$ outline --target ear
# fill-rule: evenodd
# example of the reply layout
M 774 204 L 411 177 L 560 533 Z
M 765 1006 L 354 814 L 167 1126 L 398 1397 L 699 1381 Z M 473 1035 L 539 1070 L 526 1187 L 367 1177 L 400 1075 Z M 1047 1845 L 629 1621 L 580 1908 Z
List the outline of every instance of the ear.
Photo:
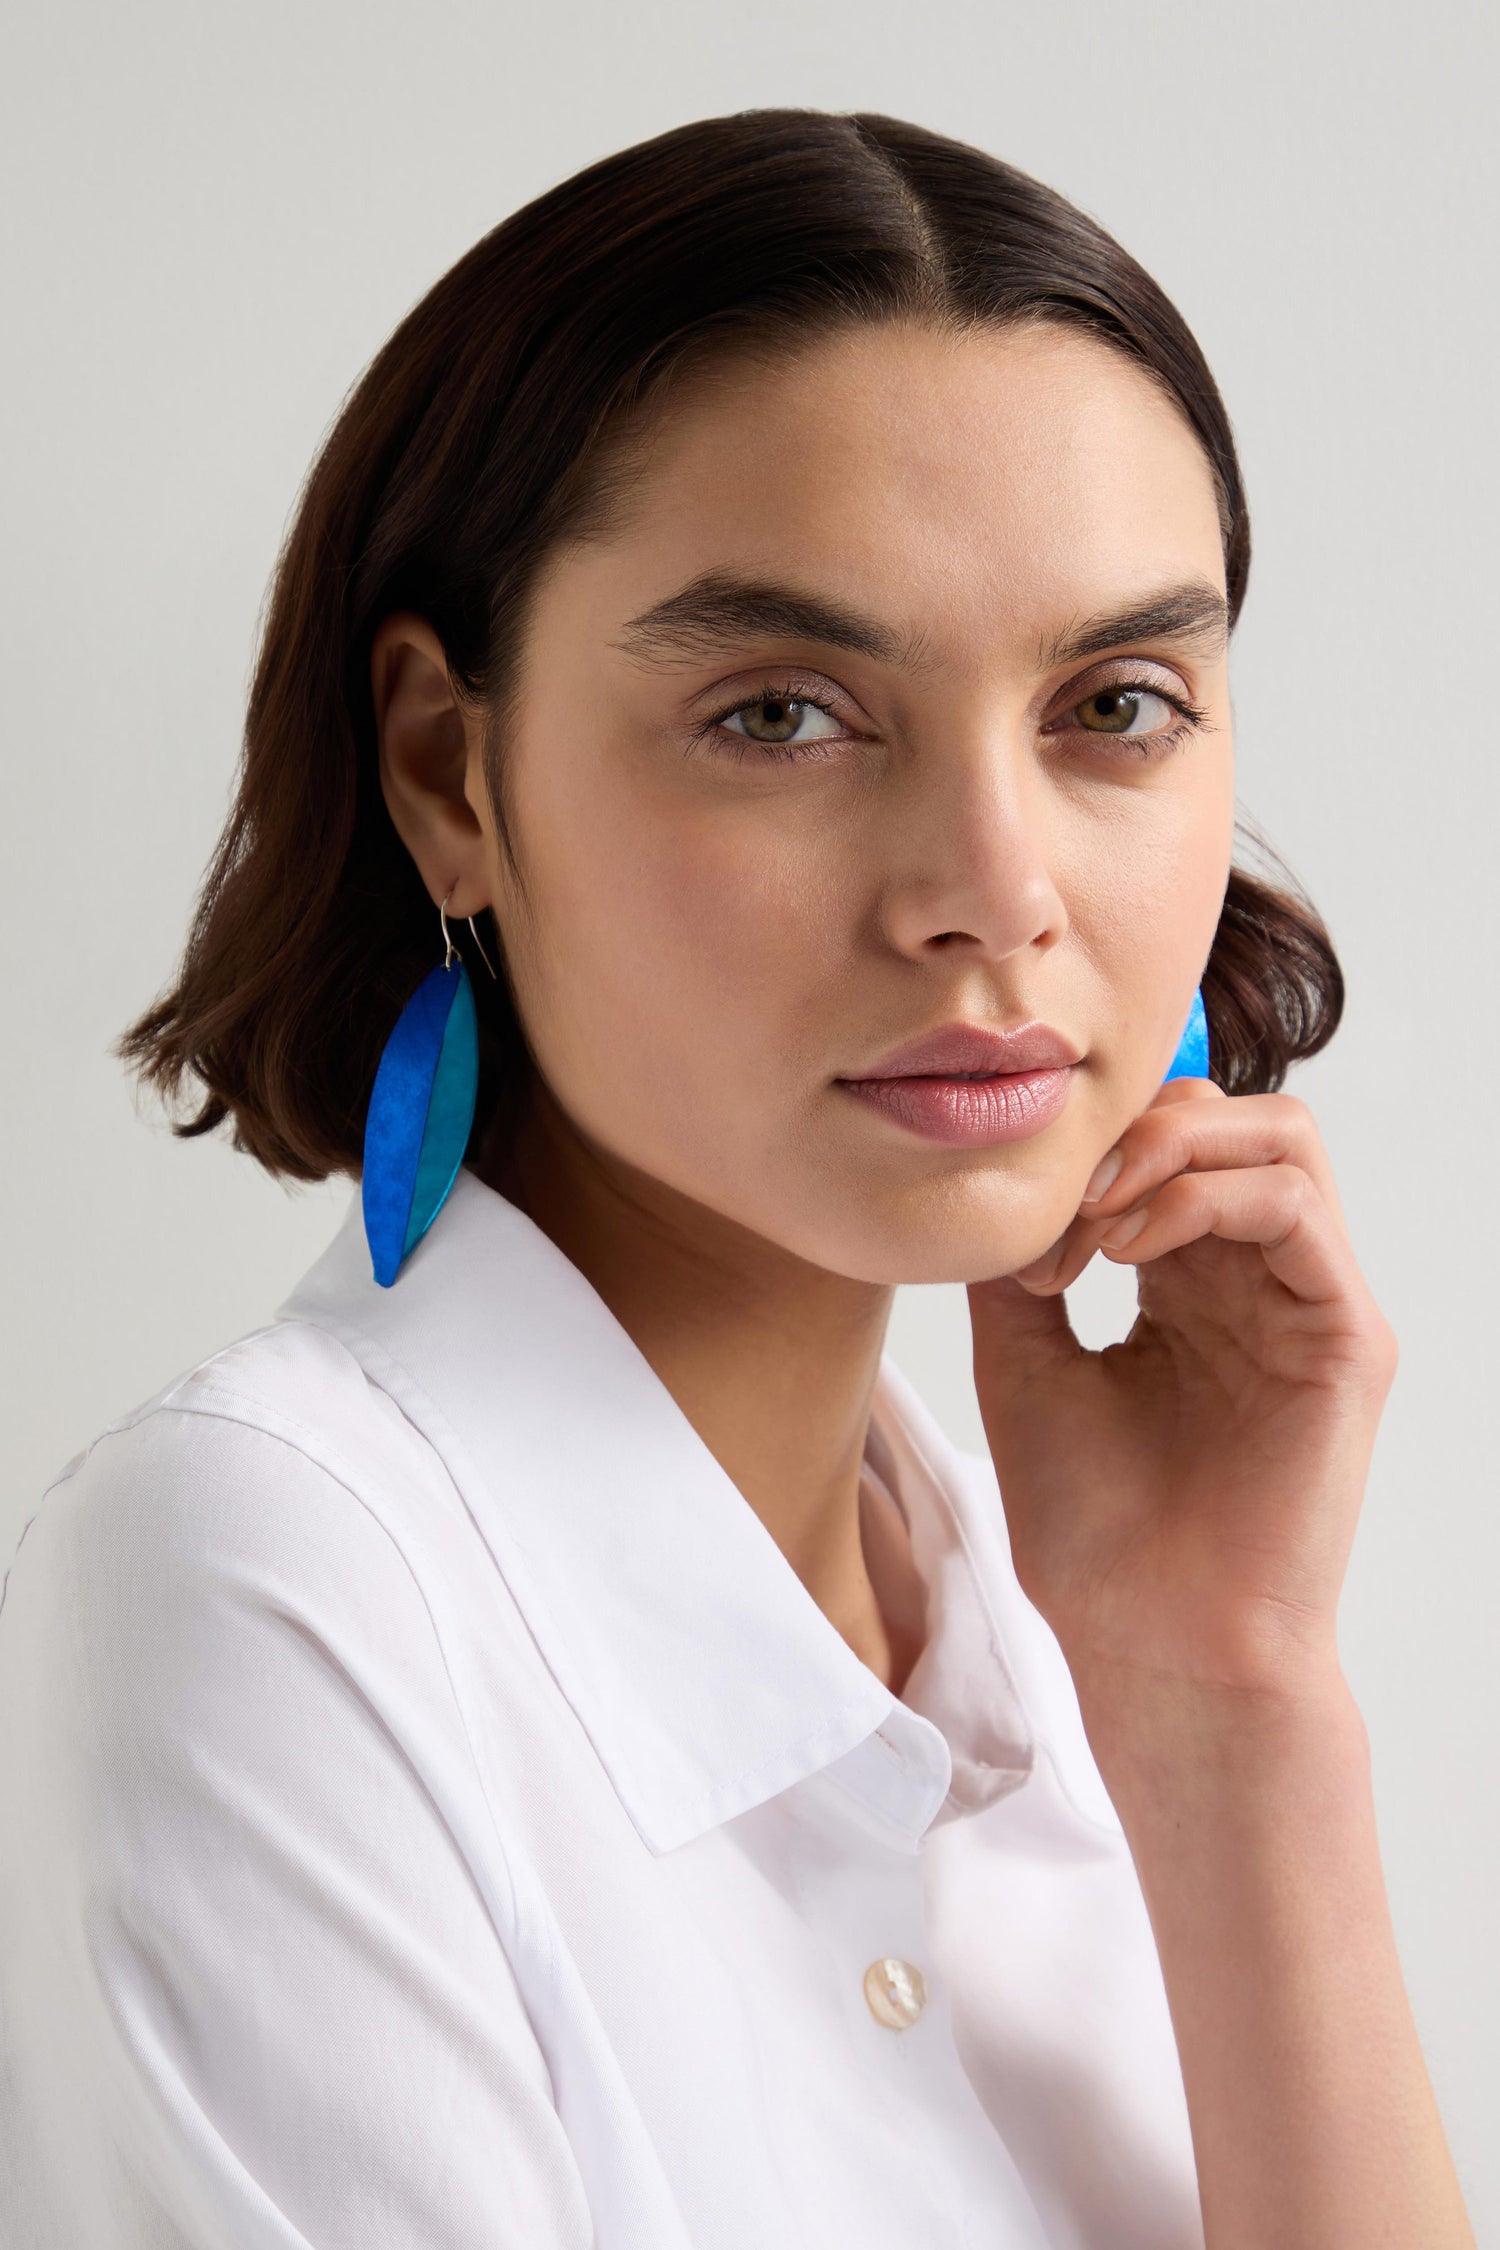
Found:
M 470 792 L 483 792 L 481 715 L 462 701 L 451 679 L 441 641 L 426 620 L 409 611 L 387 615 L 376 632 L 371 651 L 371 682 L 382 791 L 394 824 L 412 856 L 435 903 L 451 893 L 448 912 L 456 919 L 476 914 L 490 902 L 483 827 Z

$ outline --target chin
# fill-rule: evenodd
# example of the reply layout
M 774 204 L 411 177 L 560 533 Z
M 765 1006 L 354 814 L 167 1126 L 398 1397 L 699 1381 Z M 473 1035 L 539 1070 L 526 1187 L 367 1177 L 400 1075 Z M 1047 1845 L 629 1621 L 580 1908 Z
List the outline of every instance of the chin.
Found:
M 883 1197 L 873 1185 L 868 1198 L 850 1202 L 848 1181 L 826 1199 L 803 1240 L 791 1239 L 788 1245 L 810 1261 L 855 1280 L 881 1285 L 967 1284 L 1013 1273 L 1049 1249 L 1070 1222 L 1077 1205 L 1059 1198 L 1055 1180 L 1033 1181 L 991 1174 L 979 1178 L 954 1176 Z

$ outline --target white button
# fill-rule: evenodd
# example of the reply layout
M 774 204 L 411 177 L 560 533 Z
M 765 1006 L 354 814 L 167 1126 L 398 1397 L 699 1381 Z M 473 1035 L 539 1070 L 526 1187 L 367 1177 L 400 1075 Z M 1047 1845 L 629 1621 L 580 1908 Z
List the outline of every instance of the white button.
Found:
M 913 1965 L 899 1959 L 886 1958 L 873 1961 L 864 1974 L 864 1991 L 872 2013 L 880 2023 L 891 2029 L 905 2029 L 916 2021 L 926 2004 L 927 1988 L 921 1972 Z

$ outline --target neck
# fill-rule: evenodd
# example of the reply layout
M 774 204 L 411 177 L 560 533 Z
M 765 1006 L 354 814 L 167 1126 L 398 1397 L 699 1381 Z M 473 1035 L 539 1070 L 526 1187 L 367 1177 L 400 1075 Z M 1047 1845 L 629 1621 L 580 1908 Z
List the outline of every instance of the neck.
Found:
M 806 1589 L 862 1660 L 899 1694 L 920 1647 L 911 1620 L 910 1569 L 885 1538 L 871 1555 L 861 1534 L 860 1466 L 894 1290 L 826 1271 L 606 1154 L 581 1136 L 540 1086 L 499 1148 L 484 1148 L 478 1176 L 526 1213 L 590 1282 L 774 1539 Z

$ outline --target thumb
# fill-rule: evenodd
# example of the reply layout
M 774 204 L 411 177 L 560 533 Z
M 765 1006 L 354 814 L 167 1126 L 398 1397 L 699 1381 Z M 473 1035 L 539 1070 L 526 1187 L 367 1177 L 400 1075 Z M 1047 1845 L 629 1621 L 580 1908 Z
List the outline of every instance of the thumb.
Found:
M 1071 1366 L 1084 1352 L 1070 1322 L 1064 1293 L 1039 1297 L 1008 1275 L 968 1284 L 976 1392 L 988 1429 L 992 1409 L 998 1421 L 1004 1418 L 1028 1389 Z

